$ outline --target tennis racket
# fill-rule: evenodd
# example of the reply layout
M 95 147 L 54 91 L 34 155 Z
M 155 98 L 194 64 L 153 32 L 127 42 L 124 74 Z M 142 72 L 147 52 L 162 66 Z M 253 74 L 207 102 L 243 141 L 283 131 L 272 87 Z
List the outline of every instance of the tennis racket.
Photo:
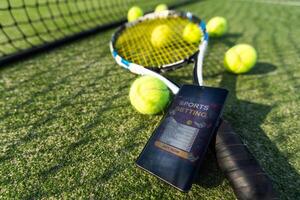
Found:
M 115 60 L 119 65 L 135 74 L 144 75 L 151 75 L 163 81 L 169 88 L 173 94 L 177 94 L 179 90 L 179 85 L 162 76 L 161 73 L 177 69 L 189 63 L 194 62 L 194 80 L 195 84 L 202 86 L 203 82 L 202 71 L 204 56 L 208 43 L 208 35 L 206 31 L 206 27 L 204 22 L 189 12 L 164 11 L 159 13 L 151 13 L 144 16 L 133 22 L 127 23 L 118 28 L 112 37 L 110 44 L 111 52 Z M 223 155 L 225 151 L 224 149 L 228 148 L 227 143 L 221 142 L 217 142 L 217 151 L 218 163 L 224 171 L 234 188 L 235 194 L 239 197 L 247 197 L 251 196 L 251 191 L 259 191 L 270 192 L 270 190 L 265 190 L 266 187 L 270 188 L 271 182 L 264 182 L 269 185 L 263 185 L 259 182 L 252 184 L 248 190 L 245 190 L 239 186 L 240 181 L 237 177 L 243 178 L 247 174 L 240 173 L 232 177 L 231 169 L 242 171 L 248 167 L 247 165 L 239 165 L 234 168 L 228 165 L 228 159 L 224 159 Z M 166 25 L 170 27 L 172 31 L 172 38 L 163 46 L 159 48 L 155 47 L 151 44 L 151 33 L 158 25 Z M 190 23 L 197 24 L 202 33 L 201 40 L 197 43 L 190 43 L 184 40 L 182 36 L 183 29 Z M 267 175 L 260 173 L 261 169 L 257 162 L 250 174 L 260 174 L 268 179 Z M 218 137 L 217 141 L 224 141 L 231 138 L 226 134 L 222 134 L 222 136 Z M 253 159 L 253 157 L 248 150 L 243 156 L 247 159 Z M 236 159 L 236 154 L 228 154 L 229 158 Z M 239 139 L 240 145 L 243 145 L 241 141 Z
M 239 136 L 235 133 L 227 121 L 222 121 L 219 127 L 216 135 L 215 148 L 218 165 L 225 174 L 231 184 L 236 195 L 238 199 L 245 200 L 261 200 L 278 199 L 275 191 L 272 185 L 271 179 L 268 176 L 260 166 L 258 162 L 248 149 L 246 145 L 242 141 Z

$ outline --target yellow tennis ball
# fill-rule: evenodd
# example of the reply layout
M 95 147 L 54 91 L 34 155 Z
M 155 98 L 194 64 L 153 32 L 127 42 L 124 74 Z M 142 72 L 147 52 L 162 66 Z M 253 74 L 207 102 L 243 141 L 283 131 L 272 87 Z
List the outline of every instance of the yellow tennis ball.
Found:
M 168 6 L 165 4 L 160 4 L 158 5 L 157 5 L 155 9 L 155 13 L 160 12 L 166 10 L 168 10 Z
M 135 21 L 136 20 L 140 17 L 144 15 L 143 11 L 140 7 L 136 6 L 133 7 L 129 9 L 127 17 L 129 22 Z
M 257 59 L 257 54 L 255 49 L 251 46 L 247 44 L 240 44 L 231 48 L 225 53 L 224 64 L 226 69 L 231 72 L 237 74 L 245 73 L 249 71 L 253 68 L 256 63 Z
M 197 24 L 191 23 L 190 23 L 186 25 L 183 31 L 183 36 L 184 40 L 190 43 L 198 43 L 200 40 L 202 36 L 202 32 Z
M 167 87 L 161 80 L 151 76 L 142 76 L 134 81 L 130 89 L 129 95 L 130 101 L 134 108 L 139 112 L 143 114 L 156 114 L 164 110 L 168 103 L 170 98 L 170 93 Z
M 172 36 L 172 31 L 168 25 L 159 25 L 152 31 L 151 38 L 151 42 L 153 46 L 158 48 L 167 45 L 169 43 L 170 43 Z
M 210 37 L 220 37 L 224 35 L 227 32 L 228 28 L 228 24 L 226 19 L 222 17 L 215 17 L 211 19 L 210 19 L 208 23 L 207 24 L 207 31 Z

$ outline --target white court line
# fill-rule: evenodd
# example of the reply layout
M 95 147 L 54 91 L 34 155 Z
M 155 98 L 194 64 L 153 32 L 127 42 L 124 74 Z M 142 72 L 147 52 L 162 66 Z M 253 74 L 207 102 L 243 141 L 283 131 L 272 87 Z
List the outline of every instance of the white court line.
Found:
M 244 2 L 260 3 L 271 4 L 279 5 L 292 6 L 300 6 L 300 1 L 277 1 L 271 0 L 273 1 L 269 0 L 237 0 L 235 1 Z

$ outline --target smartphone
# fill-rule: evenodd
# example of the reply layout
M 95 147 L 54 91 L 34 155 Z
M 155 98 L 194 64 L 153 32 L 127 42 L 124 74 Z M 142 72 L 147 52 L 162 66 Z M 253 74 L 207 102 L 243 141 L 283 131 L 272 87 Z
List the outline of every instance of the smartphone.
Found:
M 226 89 L 193 85 L 183 85 L 178 93 L 174 98 L 160 124 L 154 131 L 138 158 L 136 162 L 139 167 L 145 170 L 182 191 L 188 191 L 191 187 L 196 173 L 205 155 L 216 128 L 220 119 L 228 92 Z

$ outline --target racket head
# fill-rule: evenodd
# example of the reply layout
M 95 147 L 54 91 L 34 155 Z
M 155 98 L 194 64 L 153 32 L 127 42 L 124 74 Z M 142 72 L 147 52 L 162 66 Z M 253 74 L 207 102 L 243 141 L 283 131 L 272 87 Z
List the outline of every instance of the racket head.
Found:
M 144 16 L 135 21 L 127 23 L 119 27 L 113 35 L 110 44 L 111 53 L 118 64 L 127 69 L 138 66 L 146 68 L 156 72 L 163 72 L 176 69 L 183 66 L 188 63 L 193 61 L 195 57 L 199 52 L 199 47 L 203 42 L 208 40 L 208 35 L 206 31 L 206 27 L 205 22 L 189 12 L 179 12 L 171 10 L 167 10 L 159 13 L 151 13 Z M 166 44 L 161 47 L 155 47 L 151 42 L 151 35 L 153 30 L 160 25 L 166 25 L 170 28 L 172 37 Z M 200 41 L 195 43 L 189 43 L 183 39 L 183 31 L 186 25 L 191 24 L 189 23 L 196 24 L 202 33 Z

